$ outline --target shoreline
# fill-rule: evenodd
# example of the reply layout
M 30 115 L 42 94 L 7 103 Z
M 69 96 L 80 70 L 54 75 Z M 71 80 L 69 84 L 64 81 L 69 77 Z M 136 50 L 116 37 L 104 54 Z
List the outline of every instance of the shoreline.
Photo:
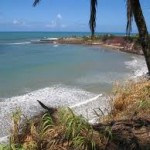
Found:
M 128 40 L 125 36 L 112 36 L 112 37 L 108 35 L 105 40 L 103 36 L 97 37 L 93 40 L 92 41 L 90 37 L 70 37 L 64 38 L 66 37 L 60 38 L 49 38 L 41 39 L 38 41 L 31 41 L 31 43 L 38 44 L 48 44 L 48 43 L 57 45 L 58 44 L 70 44 L 81 45 L 85 45 L 101 47 L 108 48 L 116 50 L 123 52 L 135 54 L 139 55 L 143 55 L 143 52 L 138 42 L 137 43 L 138 38 L 135 40 L 134 38 L 136 37 L 129 37 L 132 39 Z

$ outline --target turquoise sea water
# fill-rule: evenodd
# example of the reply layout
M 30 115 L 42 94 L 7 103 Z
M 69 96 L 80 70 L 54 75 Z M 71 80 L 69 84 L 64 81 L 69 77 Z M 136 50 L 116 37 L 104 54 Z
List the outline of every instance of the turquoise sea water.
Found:
M 80 32 L 0 32 L 0 43 L 19 42 L 23 42 L 33 40 L 38 40 L 44 38 L 54 38 L 52 37 L 59 38 L 64 37 L 79 36 L 86 36 L 91 34 L 87 32 L 84 33 Z
M 103 93 L 109 93 L 113 84 L 113 83 L 119 80 L 125 80 L 133 75 L 133 71 L 138 74 L 138 69 L 143 67 L 143 59 L 131 54 L 124 53 L 114 50 L 93 46 L 78 45 L 56 44 L 33 44 L 31 41 L 39 40 L 45 38 L 52 38 L 76 36 L 80 36 L 89 35 L 89 33 L 69 33 L 25 32 L 0 32 L 0 143 L 1 141 L 1 137 L 8 135 L 9 133 L 12 112 L 16 111 L 16 108 L 20 108 L 23 113 L 26 116 L 30 117 L 38 114 L 42 109 L 37 102 L 38 99 L 50 107 L 65 106 L 70 106 L 77 114 L 81 114 L 88 119 L 93 119 L 93 109 L 100 108 L 105 112 L 106 111 L 107 99 Z
M 91 92 L 105 92 L 110 90 L 112 83 L 116 81 L 127 77 L 131 70 L 125 66 L 125 62 L 132 60 L 131 55 L 102 48 L 78 45 L 65 45 L 43 44 L 35 44 L 29 43 L 33 40 L 38 40 L 43 38 L 56 37 L 60 37 L 79 36 L 88 35 L 88 33 L 59 33 L 55 32 L 51 33 L 41 32 L 6 32 L 0 33 L 0 97 L 10 97 L 23 94 L 35 90 L 60 84 L 67 85 L 74 87 L 79 87 Z

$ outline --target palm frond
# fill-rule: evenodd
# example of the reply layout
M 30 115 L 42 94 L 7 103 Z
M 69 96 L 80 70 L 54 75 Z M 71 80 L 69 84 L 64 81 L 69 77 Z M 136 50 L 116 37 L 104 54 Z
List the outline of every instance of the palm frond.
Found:
M 34 0 L 33 6 L 35 7 L 38 3 L 39 5 L 39 2 L 42 0 Z
M 131 35 L 130 34 L 132 30 L 132 26 L 133 16 L 133 7 L 131 3 L 131 0 L 127 0 L 127 5 L 126 3 L 127 7 L 127 22 L 126 31 L 127 35 Z
M 92 37 L 93 37 L 95 33 L 96 21 L 96 10 L 97 4 L 97 0 L 91 0 L 90 9 L 90 17 L 89 24 L 91 32 Z

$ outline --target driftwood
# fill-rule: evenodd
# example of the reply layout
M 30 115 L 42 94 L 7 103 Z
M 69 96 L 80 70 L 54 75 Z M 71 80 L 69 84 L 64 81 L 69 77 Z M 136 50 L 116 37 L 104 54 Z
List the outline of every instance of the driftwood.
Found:
M 150 117 L 146 117 L 136 118 L 135 116 L 135 118 L 123 120 L 112 121 L 108 123 L 103 123 L 93 124 L 92 126 L 93 130 L 97 131 L 98 132 L 105 137 L 104 144 L 105 150 L 150 150 Z M 38 101 L 42 108 L 43 108 L 49 112 L 52 116 L 56 111 L 57 113 L 57 109 L 55 108 L 45 106 L 41 101 Z
M 55 111 L 56 113 L 57 109 L 52 107 L 49 107 L 42 103 L 41 101 L 37 100 L 38 102 L 41 106 L 43 108 L 49 112 L 51 116 Z

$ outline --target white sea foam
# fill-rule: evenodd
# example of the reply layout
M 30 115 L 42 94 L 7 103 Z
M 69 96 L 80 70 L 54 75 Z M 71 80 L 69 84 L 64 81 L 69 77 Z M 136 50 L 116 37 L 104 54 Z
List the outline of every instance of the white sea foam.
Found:
M 71 106 L 71 108 L 80 107 L 82 105 L 84 105 L 88 103 L 93 102 L 93 101 L 98 99 L 98 98 L 102 96 L 102 94 L 99 94 L 99 95 L 90 99 L 76 104 Z
M 6 45 L 25 45 L 30 44 L 32 43 L 27 41 L 25 42 L 20 42 L 10 43 L 6 43 Z
M 135 78 L 143 75 L 147 73 L 148 72 L 145 60 L 143 56 L 138 56 L 136 57 L 134 56 L 132 61 L 125 62 L 125 64 L 128 68 L 132 70 L 131 78 Z
M 51 107 L 66 106 L 72 107 L 74 111 L 78 114 L 82 114 L 85 117 L 89 119 L 93 118 L 93 114 L 91 113 L 95 108 L 100 106 L 104 110 L 105 106 L 106 108 L 106 102 L 105 104 L 106 98 L 104 97 L 100 97 L 103 95 L 98 95 L 85 91 L 84 90 L 70 87 L 61 85 L 56 85 L 58 86 L 49 87 L 35 91 L 29 93 L 24 95 L 5 99 L 3 102 L 0 102 L 0 137 L 4 137 L 4 136 L 8 135 L 10 127 L 11 127 L 11 117 L 12 113 L 17 109 L 15 108 L 20 108 L 24 115 L 31 117 L 43 111 L 43 110 L 36 100 L 38 100 L 42 101 L 46 105 Z
M 51 41 L 55 40 L 58 40 L 58 38 L 45 38 L 48 40 L 53 40 Z

